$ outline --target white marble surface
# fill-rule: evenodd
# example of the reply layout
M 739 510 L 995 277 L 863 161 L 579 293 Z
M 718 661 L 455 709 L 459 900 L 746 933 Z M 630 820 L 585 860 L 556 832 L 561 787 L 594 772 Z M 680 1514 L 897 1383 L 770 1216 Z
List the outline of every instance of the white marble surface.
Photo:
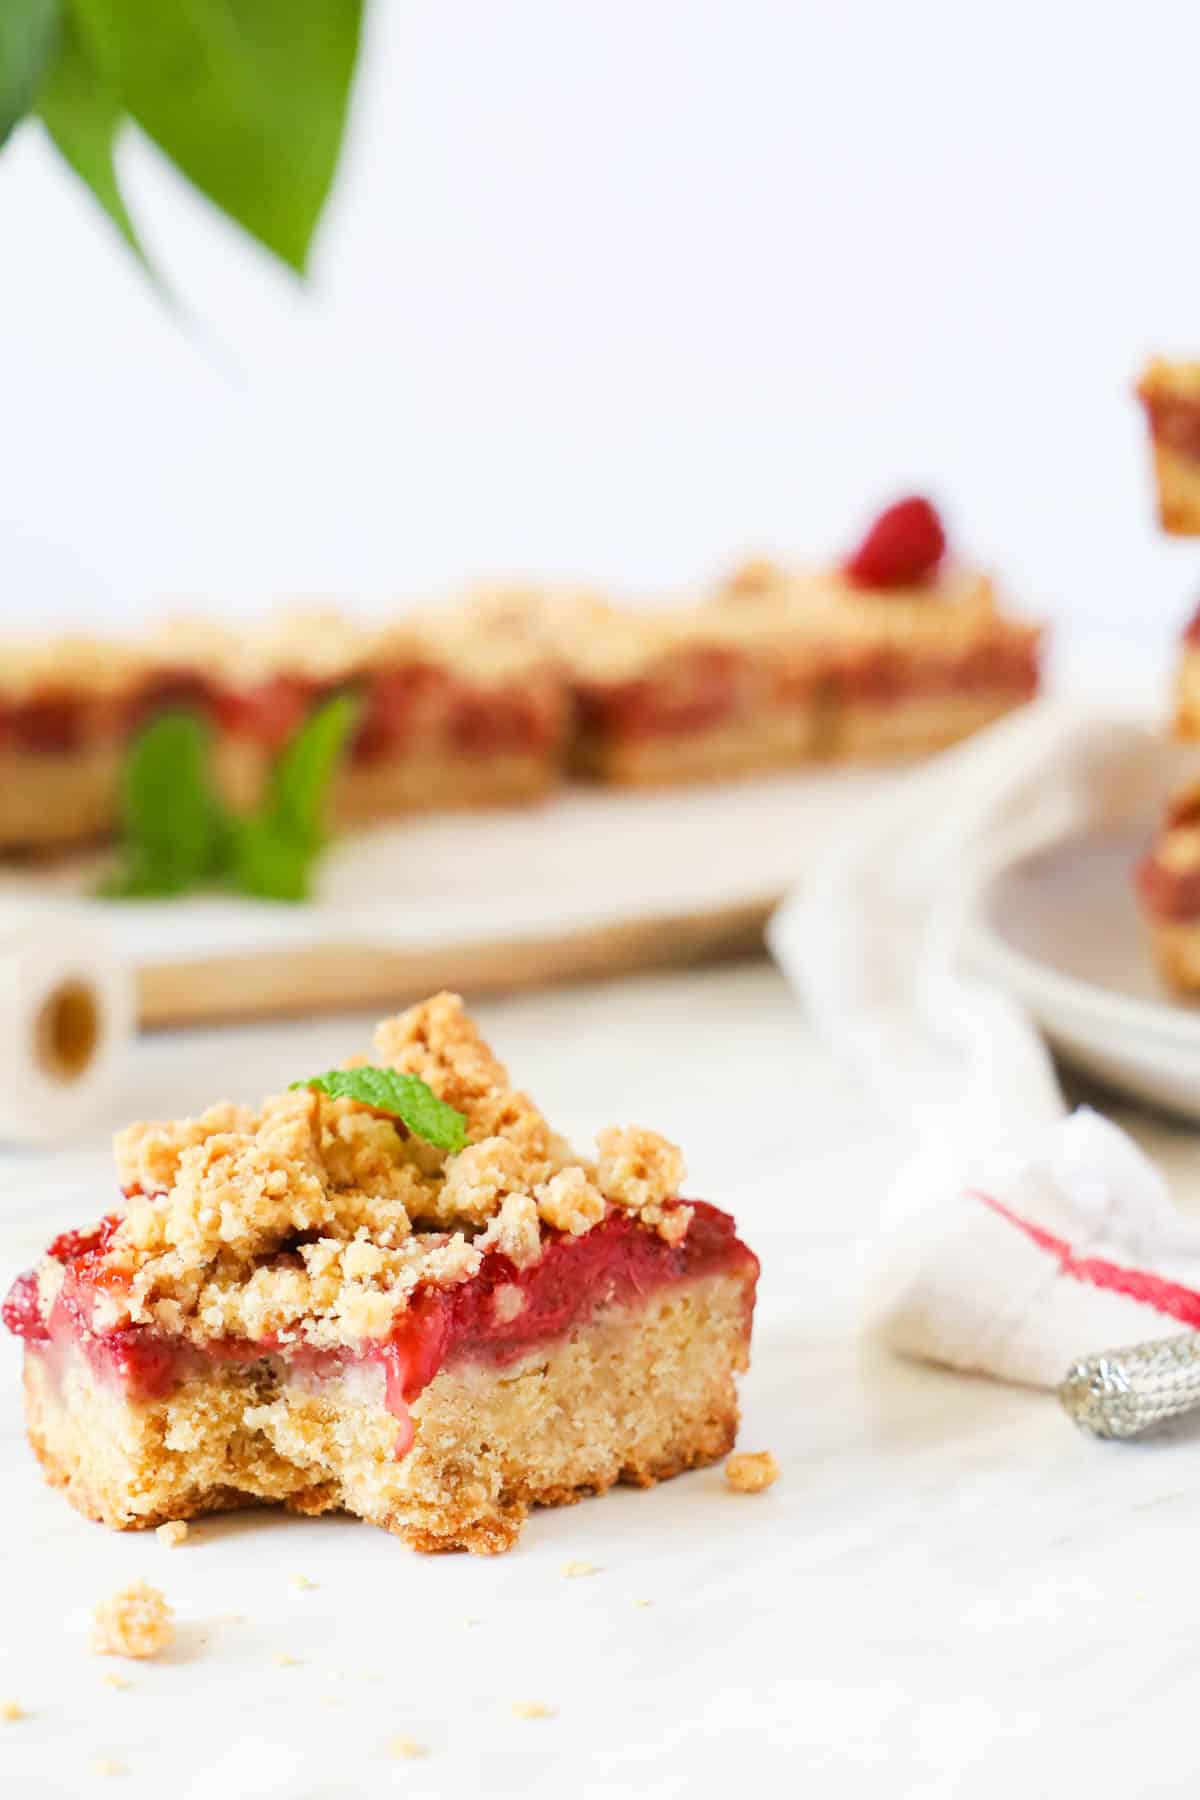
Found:
M 547 994 L 481 1009 L 498 1047 L 555 1118 L 582 1139 L 613 1118 L 651 1121 L 686 1145 L 693 1190 L 733 1209 L 765 1264 L 742 1443 L 775 1451 L 784 1476 L 764 1497 L 732 1496 L 716 1470 L 533 1518 L 517 1551 L 502 1559 L 419 1558 L 366 1526 L 248 1514 L 199 1527 L 181 1549 L 89 1525 L 43 1488 L 21 1437 L 16 1343 L 0 1343 L 0 1698 L 16 1698 L 31 1716 L 0 1727 L 0 1794 L 26 1800 L 104 1792 L 320 1800 L 393 1795 L 727 1794 L 736 1791 L 939 1796 L 1194 1795 L 1200 1755 L 1185 1709 L 1200 1611 L 1192 1569 L 1200 1434 L 1136 1447 L 1097 1446 L 1076 1435 L 1047 1398 L 885 1361 L 855 1341 L 855 1261 L 898 1148 L 813 1040 L 778 975 L 763 965 Z M 249 1099 L 362 1043 L 366 1020 L 350 1018 L 143 1039 L 113 1118 L 193 1110 L 220 1094 Z M 100 1131 L 87 1144 L 50 1154 L 9 1154 L 0 1165 L 0 1280 L 30 1261 L 54 1229 L 103 1211 L 112 1178 Z M 164 1585 L 183 1625 L 177 1651 L 114 1691 L 85 1645 L 95 1600 L 138 1575 Z M 1174 1156 L 1184 1202 L 1200 1171 L 1196 1140 L 1163 1125 L 1140 1128 Z M 391 1762 L 383 1748 L 400 1731 L 429 1746 L 425 1761 Z M 551 1720 L 519 1721 L 510 1705 L 528 1698 L 557 1708 Z M 603 1565 L 588 1579 L 562 1579 L 568 1557 Z M 112 1785 L 94 1768 L 108 1757 L 128 1771 Z

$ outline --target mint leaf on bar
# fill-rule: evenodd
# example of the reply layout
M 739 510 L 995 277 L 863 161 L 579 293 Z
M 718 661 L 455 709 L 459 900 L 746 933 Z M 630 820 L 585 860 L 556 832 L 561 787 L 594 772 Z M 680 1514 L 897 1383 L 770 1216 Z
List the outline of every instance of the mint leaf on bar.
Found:
M 429 1086 L 418 1077 L 386 1068 L 365 1065 L 353 1068 L 336 1070 L 289 1084 L 292 1089 L 309 1088 L 322 1092 L 331 1098 L 350 1098 L 377 1111 L 396 1117 L 415 1135 L 447 1152 L 458 1152 L 467 1144 L 466 1120 L 461 1113 L 437 1097 Z

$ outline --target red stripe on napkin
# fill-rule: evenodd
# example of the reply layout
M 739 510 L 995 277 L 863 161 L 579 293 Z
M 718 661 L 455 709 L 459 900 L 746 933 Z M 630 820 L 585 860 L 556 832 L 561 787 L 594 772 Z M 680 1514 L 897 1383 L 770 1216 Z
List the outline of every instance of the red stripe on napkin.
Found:
M 1125 1267 L 1100 1257 L 1076 1257 L 1069 1243 L 1034 1222 L 1024 1218 L 992 1196 L 977 1190 L 969 1190 L 969 1194 L 1020 1230 L 1039 1248 L 1056 1257 L 1062 1274 L 1096 1288 L 1124 1295 L 1194 1329 L 1200 1329 L 1200 1293 L 1146 1271 Z

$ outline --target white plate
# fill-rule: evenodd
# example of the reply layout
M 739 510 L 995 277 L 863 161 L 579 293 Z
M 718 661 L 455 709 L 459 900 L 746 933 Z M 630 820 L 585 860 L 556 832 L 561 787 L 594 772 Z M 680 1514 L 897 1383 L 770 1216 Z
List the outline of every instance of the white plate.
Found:
M 1154 827 L 1149 819 L 1141 832 L 1070 838 L 999 873 L 983 894 L 972 944 L 973 960 L 1027 1008 L 1056 1050 L 1078 1067 L 1112 1087 L 1200 1122 L 1200 1009 L 1170 997 L 1156 975 L 1133 888 L 1132 871 Z

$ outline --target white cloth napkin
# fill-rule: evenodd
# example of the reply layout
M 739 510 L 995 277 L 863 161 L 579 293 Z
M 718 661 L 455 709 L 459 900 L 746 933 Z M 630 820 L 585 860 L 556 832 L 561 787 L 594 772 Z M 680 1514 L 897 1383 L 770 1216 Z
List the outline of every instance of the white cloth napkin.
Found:
M 770 946 L 830 1042 L 855 1066 L 887 1112 L 913 1139 L 913 1162 L 904 1170 L 868 1259 L 865 1325 L 902 1354 L 1038 1386 L 1054 1386 L 1078 1356 L 1200 1326 L 1200 1231 L 1173 1208 L 1158 1170 L 1124 1132 L 1088 1110 L 1067 1117 L 1047 1050 L 1020 1006 L 970 972 L 965 954 L 976 896 L 989 875 L 1020 856 L 1092 825 L 1116 827 L 1145 816 L 1163 782 L 1162 742 L 1150 723 L 1095 708 L 1043 701 L 927 766 L 896 794 L 857 815 L 802 889 L 771 921 Z

